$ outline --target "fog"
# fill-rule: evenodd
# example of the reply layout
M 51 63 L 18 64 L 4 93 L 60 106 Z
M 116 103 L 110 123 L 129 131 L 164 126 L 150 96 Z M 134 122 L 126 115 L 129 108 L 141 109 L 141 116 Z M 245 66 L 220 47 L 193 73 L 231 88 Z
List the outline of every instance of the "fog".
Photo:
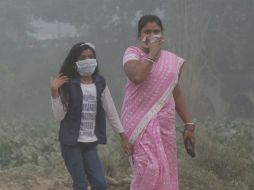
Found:
M 192 1 L 184 0 L 179 1 L 175 0 L 169 1 L 164 0 L 154 1 L 122 1 L 110 0 L 100 1 L 96 0 L 90 1 L 67 0 L 63 1 L 7 0 L 0 2 L 1 16 L 0 40 L 1 44 L 0 55 L 1 103 L 0 114 L 2 118 L 17 117 L 50 117 L 49 84 L 49 77 L 57 73 L 67 53 L 73 44 L 79 41 L 92 42 L 96 47 L 101 72 L 106 78 L 119 109 L 121 105 L 126 76 L 123 74 L 122 61 L 123 51 L 130 45 L 137 43 L 137 21 L 144 14 L 155 14 L 161 17 L 165 28 L 164 35 L 165 40 L 164 48 L 178 54 L 186 59 L 186 63 L 182 83 L 190 111 L 197 119 L 238 117 L 249 118 L 253 117 L 254 112 L 253 63 L 253 52 L 254 48 L 253 37 L 253 0 L 227 0 L 223 1 L 215 0 L 196 0 Z
M 163 48 L 175 53 L 186 60 L 181 82 L 181 86 L 191 115 L 198 121 L 218 121 L 223 120 L 230 121 L 236 119 L 251 120 L 254 116 L 254 17 L 254 0 L 134 0 L 16 0 L 0 0 L 0 7 L 0 107 L 0 117 L 1 123 L 10 122 L 20 123 L 24 121 L 28 123 L 33 120 L 54 120 L 51 109 L 49 81 L 51 77 L 57 74 L 68 52 L 73 45 L 80 41 L 93 43 L 96 47 L 100 73 L 105 77 L 113 98 L 120 114 L 126 80 L 126 76 L 123 70 L 122 59 L 124 51 L 128 46 L 139 43 L 137 36 L 137 23 L 140 17 L 145 14 L 155 14 L 161 18 L 164 26 L 164 43 Z M 3 154 L 0 160 L 2 167 L 4 167 Z
M 137 21 L 144 14 L 155 14 L 161 17 L 165 28 L 164 35 L 165 40 L 164 48 L 176 53 L 186 59 L 182 84 L 189 108 L 196 119 L 237 117 L 252 118 L 254 113 L 253 62 L 253 0 L 245 0 L 240 2 L 236 0 L 218 1 L 214 0 L 198 1 L 178 0 L 166 1 L 118 1 L 114 0 L 96 1 L 52 1 L 10 0 L 0 2 L 1 16 L 0 40 L 2 45 L 0 50 L 1 92 L 1 103 L 0 114 L 2 118 L 13 116 L 18 117 L 50 117 L 49 85 L 48 81 L 51 76 L 57 73 L 68 51 L 74 43 L 79 41 L 92 42 L 96 47 L 101 72 L 107 80 L 118 108 L 121 106 L 125 77 L 122 66 L 122 58 L 124 50 L 130 45 L 137 43 Z

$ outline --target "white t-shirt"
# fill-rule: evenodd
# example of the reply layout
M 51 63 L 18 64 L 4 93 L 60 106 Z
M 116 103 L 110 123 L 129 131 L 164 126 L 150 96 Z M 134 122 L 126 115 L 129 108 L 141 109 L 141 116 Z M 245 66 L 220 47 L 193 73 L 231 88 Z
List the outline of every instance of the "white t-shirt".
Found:
M 95 130 L 96 111 L 97 107 L 96 93 L 96 89 L 95 84 L 81 84 L 81 87 L 83 95 L 83 106 L 81 118 L 81 123 L 78 140 L 80 142 L 93 142 L 97 140 L 97 138 L 94 132 Z

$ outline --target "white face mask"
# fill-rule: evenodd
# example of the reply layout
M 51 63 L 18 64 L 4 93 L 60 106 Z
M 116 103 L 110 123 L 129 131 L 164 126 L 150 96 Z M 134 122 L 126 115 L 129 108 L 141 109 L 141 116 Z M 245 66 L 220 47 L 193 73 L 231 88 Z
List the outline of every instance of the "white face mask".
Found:
M 96 59 L 84 59 L 86 60 L 81 60 L 76 62 L 77 68 L 77 70 L 81 76 L 91 76 L 94 72 L 97 66 L 97 62 Z
M 148 37 L 148 38 L 151 44 L 152 43 L 157 41 L 163 36 L 161 34 L 153 34 Z
M 148 48 L 148 45 L 146 44 L 151 43 L 158 41 L 162 36 L 161 33 L 159 34 L 152 34 L 148 36 L 145 36 L 142 40 L 142 46 L 146 48 Z

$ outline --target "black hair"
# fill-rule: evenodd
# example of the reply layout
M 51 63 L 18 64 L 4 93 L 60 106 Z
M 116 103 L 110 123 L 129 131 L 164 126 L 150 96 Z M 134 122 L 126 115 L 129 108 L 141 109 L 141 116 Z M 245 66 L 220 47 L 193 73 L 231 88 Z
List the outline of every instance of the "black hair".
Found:
M 140 37 L 141 33 L 141 31 L 146 24 L 150 22 L 155 22 L 160 27 L 161 31 L 163 31 L 163 27 L 161 19 L 158 16 L 154 15 L 145 15 L 141 17 L 138 23 L 138 37 Z
M 87 44 L 83 42 L 78 42 L 71 48 L 60 69 L 59 73 L 62 73 L 66 76 L 71 80 L 80 76 L 76 68 L 76 63 L 78 60 L 78 59 L 83 51 L 88 49 L 91 50 L 94 55 L 95 59 L 96 58 L 96 54 L 94 49 L 90 46 Z M 65 109 L 67 109 L 69 99 L 68 88 L 68 83 L 64 83 L 59 89 L 59 90 L 61 101 L 62 102 Z M 98 66 L 97 66 L 93 74 L 93 76 L 99 74 L 99 71 Z

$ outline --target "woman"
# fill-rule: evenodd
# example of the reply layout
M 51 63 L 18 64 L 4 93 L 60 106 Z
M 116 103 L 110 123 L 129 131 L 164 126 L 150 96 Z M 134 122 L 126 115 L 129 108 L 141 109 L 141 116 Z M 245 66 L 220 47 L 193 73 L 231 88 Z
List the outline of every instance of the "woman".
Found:
M 131 152 L 131 147 L 126 137 L 109 90 L 103 77 L 99 75 L 94 46 L 90 43 L 85 43 L 81 42 L 76 44 L 72 47 L 63 64 L 58 75 L 51 79 L 51 83 L 52 107 L 55 118 L 61 121 L 59 133 L 59 139 L 61 146 L 61 152 L 67 168 L 73 180 L 73 190 L 86 190 L 89 182 L 93 190 L 106 190 L 106 182 L 103 169 L 96 149 L 96 144 L 106 144 L 106 125 L 105 116 L 109 119 L 114 131 L 119 134 L 122 140 L 122 144 L 124 149 L 127 153 Z
M 131 164 L 133 165 L 134 175 L 131 185 L 131 190 L 179 190 L 178 181 L 177 152 L 176 147 L 175 114 L 175 109 L 184 123 L 183 138 L 189 153 L 194 157 L 194 126 L 188 113 L 180 90 L 179 81 L 183 66 L 184 60 L 172 53 L 167 51 L 161 50 L 163 42 L 163 28 L 161 20 L 157 16 L 151 15 L 145 15 L 139 20 L 138 27 L 138 36 L 141 46 L 132 46 L 126 49 L 123 59 L 124 69 L 128 79 L 125 89 L 125 95 L 122 110 L 122 122 L 125 132 L 133 146 L 133 153 L 131 157 Z

